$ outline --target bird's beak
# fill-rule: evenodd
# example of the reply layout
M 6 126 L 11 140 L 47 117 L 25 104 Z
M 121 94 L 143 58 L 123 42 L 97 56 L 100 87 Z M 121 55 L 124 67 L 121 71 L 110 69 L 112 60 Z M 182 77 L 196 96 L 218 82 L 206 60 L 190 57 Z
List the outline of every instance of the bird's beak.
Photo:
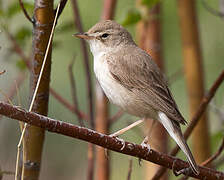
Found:
M 73 36 L 83 39 L 89 40 L 95 38 L 92 36 L 90 36 L 86 33 L 75 33 L 77 34 L 73 34 Z

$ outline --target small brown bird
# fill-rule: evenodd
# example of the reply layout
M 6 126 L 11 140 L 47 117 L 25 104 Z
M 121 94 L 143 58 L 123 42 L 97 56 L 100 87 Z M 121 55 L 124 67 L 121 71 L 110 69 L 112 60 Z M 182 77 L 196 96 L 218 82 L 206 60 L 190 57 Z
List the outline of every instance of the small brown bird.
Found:
M 165 128 L 186 155 L 192 169 L 195 174 L 199 172 L 198 167 L 188 146 L 181 132 L 180 124 L 187 124 L 180 112 L 168 88 L 166 80 L 160 70 L 147 53 L 136 45 L 128 31 L 116 22 L 109 20 L 105 20 L 96 24 L 87 32 L 82 34 L 80 33 L 76 34 L 77 37 L 85 39 L 89 43 L 91 51 L 94 57 L 94 72 L 103 90 L 110 101 L 124 110 L 133 115 L 144 119 L 151 118 L 159 121 Z

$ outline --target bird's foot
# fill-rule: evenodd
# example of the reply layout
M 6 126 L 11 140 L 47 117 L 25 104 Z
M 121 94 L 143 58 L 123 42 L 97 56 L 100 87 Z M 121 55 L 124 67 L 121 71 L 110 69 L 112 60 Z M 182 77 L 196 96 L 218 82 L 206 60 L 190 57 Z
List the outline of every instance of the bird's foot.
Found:
M 148 153 L 146 154 L 150 153 L 151 148 L 149 144 L 148 143 L 148 136 L 146 136 L 141 144 L 141 145 L 144 149 L 146 147 L 148 149 Z M 141 161 L 143 160 L 139 158 L 139 164 L 141 167 Z

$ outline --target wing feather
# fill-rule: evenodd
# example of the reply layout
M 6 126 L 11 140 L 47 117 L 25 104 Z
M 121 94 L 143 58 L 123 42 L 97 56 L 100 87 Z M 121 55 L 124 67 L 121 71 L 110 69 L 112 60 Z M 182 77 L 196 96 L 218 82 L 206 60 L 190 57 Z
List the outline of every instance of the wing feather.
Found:
M 107 56 L 107 61 L 109 65 L 109 70 L 113 77 L 123 86 L 131 91 L 135 91 L 137 96 L 145 103 L 157 110 L 165 113 L 170 119 L 174 120 L 179 123 L 186 124 L 186 122 L 179 111 L 177 106 L 168 87 L 167 83 L 163 75 L 160 71 L 156 64 L 152 61 L 151 57 L 143 50 L 135 47 L 124 50 L 116 53 L 116 56 L 110 55 Z

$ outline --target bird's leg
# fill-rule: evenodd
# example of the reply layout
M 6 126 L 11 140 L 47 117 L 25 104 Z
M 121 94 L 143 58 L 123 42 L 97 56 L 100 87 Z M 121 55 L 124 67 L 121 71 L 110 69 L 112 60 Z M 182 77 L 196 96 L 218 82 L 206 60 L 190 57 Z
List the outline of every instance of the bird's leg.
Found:
M 144 121 L 144 119 L 140 119 L 142 120 L 139 120 L 122 129 L 112 134 L 109 135 L 112 137 L 117 137 L 122 134 L 136 126 L 140 124 Z
M 134 127 L 140 124 L 144 121 L 144 119 L 140 119 L 142 120 L 139 120 L 122 129 L 118 131 L 117 131 L 114 133 L 109 135 L 109 136 L 114 137 L 115 137 L 115 138 L 129 130 Z M 109 150 L 105 149 L 105 155 L 107 156 L 108 153 L 106 152 Z M 125 145 L 124 141 L 123 140 L 123 145 Z M 121 149 L 122 149 L 125 147 L 123 146 Z
M 148 145 L 149 138 L 151 134 L 156 121 L 153 119 L 152 120 L 151 127 L 149 129 L 146 136 L 143 141 L 142 140 L 141 146 L 146 147 L 148 148 L 148 152 L 150 152 L 151 148 L 149 143 Z M 139 165 L 141 165 L 141 160 L 139 157 Z

